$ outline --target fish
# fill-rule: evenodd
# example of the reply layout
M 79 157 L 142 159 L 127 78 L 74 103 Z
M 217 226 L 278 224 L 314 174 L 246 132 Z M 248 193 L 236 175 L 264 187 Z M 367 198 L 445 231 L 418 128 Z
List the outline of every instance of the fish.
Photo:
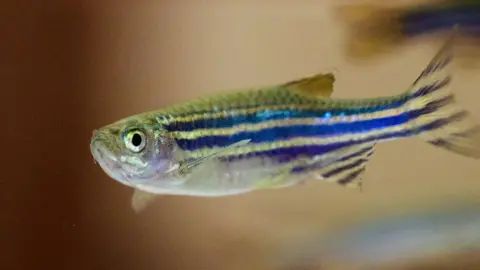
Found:
M 157 116 L 164 117 L 168 117 L 167 113 L 160 111 L 152 111 L 135 116 L 120 120 L 97 131 L 94 131 L 90 147 L 94 158 L 94 162 L 99 165 L 111 178 L 116 179 L 123 178 L 122 174 L 126 173 L 122 167 L 131 168 L 137 166 L 133 164 L 129 166 L 127 160 L 131 154 L 131 150 L 127 149 L 126 140 L 129 139 L 123 136 L 131 136 L 135 134 L 125 132 L 128 127 L 143 126 L 148 127 L 149 124 L 152 127 L 157 126 Z M 260 100 L 264 99 L 274 101 L 275 99 L 284 100 L 309 97 L 315 98 L 320 97 L 330 97 L 333 92 L 333 85 L 336 79 L 333 72 L 322 73 L 278 85 L 273 85 L 251 89 L 236 90 L 234 95 L 222 95 L 211 100 L 215 100 L 220 101 L 227 98 L 231 102 L 230 106 L 235 106 L 235 102 L 239 103 L 244 102 L 257 102 L 256 99 Z M 158 192 L 154 193 L 146 192 L 142 189 L 135 188 L 137 183 L 133 183 L 129 180 L 127 186 L 133 186 L 135 190 L 132 197 L 132 208 L 137 212 L 142 211 L 157 198 L 159 197 Z M 153 132 L 149 134 L 155 139 L 161 140 L 154 143 L 156 147 L 165 144 L 167 152 L 174 149 L 173 145 L 169 146 L 168 142 L 172 142 L 171 138 L 163 133 L 157 133 Z M 180 114 L 184 116 L 189 107 L 205 106 L 209 100 L 208 98 L 198 102 L 191 102 L 180 107 L 176 106 L 170 109 L 178 111 L 170 116 Z M 180 164 L 169 160 L 164 157 L 158 156 L 159 163 L 156 167 L 169 166 L 164 173 L 170 173 L 176 169 Z M 136 159 L 135 162 L 155 162 L 155 160 L 149 160 L 149 158 L 160 154 L 159 150 L 165 149 L 161 147 L 156 149 L 157 153 L 152 153 L 150 157 L 144 156 L 142 160 Z M 205 156 L 195 160 L 183 167 L 183 171 L 187 167 L 206 159 Z M 126 156 L 119 154 L 123 151 L 127 151 Z M 123 130 L 122 138 L 119 138 L 120 130 Z M 229 147 L 233 147 L 243 143 L 239 142 Z M 181 151 L 176 147 L 175 155 Z M 123 159 L 127 163 L 123 163 L 119 159 Z M 254 104 L 245 104 L 245 106 L 251 106 Z M 118 180 L 121 182 L 125 184 L 125 180 Z M 145 136 L 144 132 L 140 135 Z M 113 155 L 116 151 L 117 155 Z
M 339 265 L 339 269 L 351 269 L 347 266 L 355 266 L 353 269 L 392 269 L 389 266 L 401 263 L 413 262 L 431 258 L 438 258 L 466 252 L 480 252 L 480 212 L 475 204 L 461 204 L 463 205 L 445 206 L 421 211 L 409 212 L 402 214 L 392 214 L 383 217 L 348 225 L 346 228 L 336 230 L 320 235 L 311 235 L 307 238 L 297 239 L 295 243 L 290 243 L 283 245 L 275 252 L 275 256 L 282 259 L 275 261 L 283 266 L 279 269 L 324 269 L 319 267 Z
M 436 1 L 432 3 L 414 4 L 399 6 L 387 6 L 383 4 L 367 3 L 338 5 L 333 12 L 338 22 L 347 28 L 347 34 L 345 50 L 348 59 L 355 63 L 365 63 L 365 60 L 373 60 L 392 52 L 400 47 L 421 37 L 444 36 L 445 33 L 449 33 L 452 27 L 459 27 L 456 48 L 460 57 L 458 62 L 462 67 L 473 68 L 478 61 L 480 54 L 478 48 L 480 44 L 480 0 L 449 0 L 447 1 Z
M 133 209 L 143 209 L 159 196 L 170 195 L 204 197 L 214 197 L 238 195 L 260 190 L 287 188 L 315 180 L 334 183 L 340 186 L 356 189 L 361 188 L 367 164 L 373 154 L 377 143 L 411 137 L 417 137 L 434 146 L 468 158 L 480 159 L 480 128 L 471 113 L 458 104 L 451 89 L 451 67 L 453 60 L 452 35 L 409 87 L 397 95 L 360 99 L 330 98 L 335 78 L 334 73 L 316 75 L 273 86 L 213 95 L 188 101 L 157 110 L 135 114 L 95 130 L 90 143 L 90 150 L 97 163 L 109 177 L 135 190 L 132 200 Z

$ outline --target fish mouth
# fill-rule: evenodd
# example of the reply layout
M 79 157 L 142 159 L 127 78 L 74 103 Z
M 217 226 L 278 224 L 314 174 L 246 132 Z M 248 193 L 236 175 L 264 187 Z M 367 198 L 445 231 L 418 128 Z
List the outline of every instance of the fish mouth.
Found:
M 119 163 L 117 158 L 112 152 L 108 150 L 100 139 L 94 138 L 92 141 L 90 148 L 95 161 L 109 177 L 124 184 L 128 184 L 128 182 L 125 178 L 122 172 L 122 168 Z

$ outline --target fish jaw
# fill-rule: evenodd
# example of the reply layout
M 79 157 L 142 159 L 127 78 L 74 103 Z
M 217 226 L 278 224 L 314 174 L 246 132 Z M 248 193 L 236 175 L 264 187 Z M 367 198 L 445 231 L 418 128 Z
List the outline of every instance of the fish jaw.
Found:
M 128 180 L 122 172 L 122 167 L 119 160 L 115 154 L 110 150 L 106 147 L 101 137 L 96 134 L 95 133 L 91 141 L 90 148 L 91 153 L 95 161 L 109 177 L 127 186 L 132 186 Z

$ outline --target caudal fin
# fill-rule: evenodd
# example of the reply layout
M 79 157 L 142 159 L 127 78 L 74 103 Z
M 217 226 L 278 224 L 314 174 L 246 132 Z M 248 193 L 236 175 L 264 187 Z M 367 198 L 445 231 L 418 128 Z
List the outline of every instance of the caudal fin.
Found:
M 336 16 L 347 27 L 348 35 L 346 47 L 346 55 L 353 60 L 358 60 L 370 58 L 386 52 L 394 46 L 398 45 L 403 41 L 401 17 L 403 13 L 402 9 L 383 7 L 372 4 L 356 4 L 339 6 L 336 10 Z
M 452 80 L 451 70 L 453 65 L 453 43 L 457 27 L 454 32 L 434 57 L 429 64 L 421 73 L 410 88 L 407 95 L 409 100 L 406 104 L 406 110 L 410 119 L 411 127 L 411 132 L 429 143 L 433 145 L 464 156 L 477 159 L 480 159 L 480 126 L 474 119 L 470 112 L 461 107 L 457 102 L 454 95 L 451 90 Z

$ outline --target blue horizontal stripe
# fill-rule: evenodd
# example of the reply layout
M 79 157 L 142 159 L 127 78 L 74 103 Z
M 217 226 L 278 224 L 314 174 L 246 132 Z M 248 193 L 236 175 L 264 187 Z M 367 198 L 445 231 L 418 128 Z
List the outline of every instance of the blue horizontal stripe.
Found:
M 173 121 L 165 125 L 165 129 L 170 132 L 177 131 L 192 131 L 198 129 L 227 128 L 242 124 L 255 124 L 262 123 L 266 121 L 292 119 L 313 118 L 317 118 L 326 120 L 332 117 L 343 116 L 349 116 L 376 112 L 384 110 L 397 108 L 401 106 L 409 99 L 406 97 L 392 101 L 388 103 L 373 107 L 351 108 L 311 109 L 312 110 L 304 109 L 295 110 L 290 109 L 286 110 L 264 110 L 250 114 L 232 114 L 225 117 L 217 118 L 211 118 L 203 119 L 187 122 L 179 122 Z
M 431 102 L 421 109 L 399 115 L 374 119 L 340 123 L 334 124 L 322 124 L 320 120 L 318 125 L 297 125 L 282 127 L 277 127 L 265 129 L 259 131 L 247 132 L 240 132 L 234 135 L 214 136 L 205 136 L 194 139 L 177 139 L 176 141 L 179 147 L 183 150 L 187 150 L 191 151 L 207 147 L 226 147 L 234 143 L 245 140 L 250 139 L 250 143 L 262 143 L 271 142 L 299 137 L 312 137 L 317 136 L 321 137 L 336 136 L 364 132 L 400 125 L 416 118 L 424 114 L 432 112 L 451 101 L 454 97 L 450 96 L 447 98 Z
M 213 113 L 213 110 L 197 111 L 189 112 L 185 114 L 178 115 L 164 119 L 161 117 L 166 123 L 163 128 L 170 132 L 179 131 L 192 131 L 198 129 L 227 128 L 242 124 L 255 124 L 273 120 L 295 119 L 302 118 L 321 118 L 325 119 L 338 116 L 352 116 L 352 115 L 378 112 L 384 110 L 398 108 L 403 105 L 410 99 L 416 98 L 433 92 L 449 84 L 451 80 L 450 76 L 446 76 L 442 81 L 437 81 L 436 83 L 422 87 L 411 96 L 407 96 L 386 102 L 378 106 L 358 108 L 341 108 L 319 109 L 306 109 L 270 110 L 266 109 L 250 114 L 232 114 L 228 115 L 228 111 L 226 112 L 227 116 L 216 118 L 208 118 L 191 121 L 175 121 L 175 117 L 180 117 L 195 114 L 204 114 Z M 430 63 L 415 82 L 415 83 L 422 77 L 424 77 L 438 70 L 443 68 L 450 63 L 452 56 L 450 55 L 443 59 Z M 328 104 L 318 104 L 312 103 L 312 106 L 328 106 Z M 256 108 L 260 106 L 249 106 L 242 109 Z
M 328 144 L 326 145 L 313 145 L 297 146 L 286 148 L 281 148 L 272 150 L 256 152 L 240 155 L 220 158 L 223 162 L 232 162 L 240 159 L 258 157 L 263 157 L 267 156 L 276 159 L 280 162 L 287 162 L 300 157 L 312 157 L 326 154 L 330 152 L 338 150 L 342 148 L 356 145 L 366 143 L 397 138 L 406 137 L 419 134 L 423 132 L 434 130 L 445 126 L 454 121 L 460 120 L 467 116 L 467 112 L 463 111 L 446 118 L 437 120 L 411 130 L 406 130 L 394 132 L 377 136 L 373 136 L 360 140 Z
M 251 143 L 262 143 L 271 142 L 298 137 L 312 137 L 316 136 L 323 137 L 345 135 L 343 134 L 364 132 L 402 124 L 409 120 L 407 113 L 402 115 L 369 120 L 365 120 L 353 122 L 349 122 L 334 124 L 301 125 L 297 125 L 282 127 L 277 127 L 265 129 L 259 131 L 245 132 L 240 132 L 233 135 L 217 136 L 207 136 L 194 139 L 177 139 L 176 141 L 181 149 L 190 151 L 206 147 L 225 147 L 237 142 L 244 140 L 249 139 Z

